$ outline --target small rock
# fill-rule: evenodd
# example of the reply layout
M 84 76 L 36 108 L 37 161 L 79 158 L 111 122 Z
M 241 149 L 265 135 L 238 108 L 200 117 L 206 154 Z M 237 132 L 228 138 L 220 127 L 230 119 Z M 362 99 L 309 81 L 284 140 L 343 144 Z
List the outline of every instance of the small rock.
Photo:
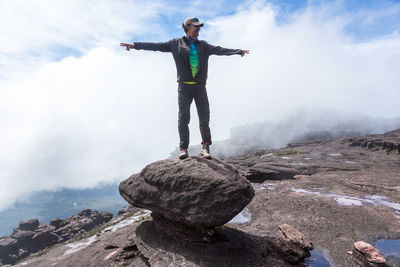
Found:
M 283 224 L 278 226 L 278 234 L 285 240 L 287 240 L 305 249 L 312 250 L 313 248 L 313 244 L 300 232 L 291 226 L 287 224 Z
M 19 224 L 19 228 L 20 230 L 24 230 L 31 231 L 36 229 L 39 225 L 39 221 L 36 219 L 32 219 L 25 221 L 21 221 Z
M 302 262 L 306 258 L 311 256 L 310 252 L 313 248 L 313 244 L 300 232 L 291 226 L 286 224 L 278 226 L 277 237 L 265 237 L 267 245 L 274 251 L 277 253 L 288 262 L 294 264 Z
M 387 266 L 386 261 L 378 250 L 370 244 L 363 241 L 359 241 L 354 243 L 353 248 L 352 259 L 354 263 L 355 266 L 378 267 L 382 267 Z
M 77 215 L 82 216 L 86 217 L 91 215 L 92 211 L 91 209 L 85 209 L 83 210 Z
M 57 228 L 55 229 L 57 229 L 63 226 L 63 220 L 62 220 L 58 218 L 53 218 L 55 219 L 51 219 L 50 224 L 51 225 L 55 227 Z
M 32 231 L 24 231 L 18 230 L 20 231 L 17 231 L 12 234 L 11 235 L 12 238 L 19 240 L 29 240 L 36 234 Z
M 118 215 L 120 215 L 133 212 L 138 211 L 139 209 L 131 205 L 127 205 L 129 206 L 126 206 L 120 210 L 118 211 Z

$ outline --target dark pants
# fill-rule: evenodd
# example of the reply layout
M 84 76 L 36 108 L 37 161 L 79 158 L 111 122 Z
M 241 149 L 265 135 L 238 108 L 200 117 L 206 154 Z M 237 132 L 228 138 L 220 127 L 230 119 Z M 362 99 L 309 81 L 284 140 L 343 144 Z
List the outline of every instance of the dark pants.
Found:
M 190 106 L 194 98 L 199 118 L 200 130 L 202 138 L 202 144 L 207 143 L 211 145 L 211 137 L 209 125 L 209 120 L 210 114 L 208 98 L 206 89 L 204 85 L 190 84 L 184 84 L 180 83 L 178 87 L 178 101 L 179 107 L 178 124 L 178 128 L 180 139 L 180 149 L 187 149 L 189 145 L 189 129 L 188 125 L 190 121 Z

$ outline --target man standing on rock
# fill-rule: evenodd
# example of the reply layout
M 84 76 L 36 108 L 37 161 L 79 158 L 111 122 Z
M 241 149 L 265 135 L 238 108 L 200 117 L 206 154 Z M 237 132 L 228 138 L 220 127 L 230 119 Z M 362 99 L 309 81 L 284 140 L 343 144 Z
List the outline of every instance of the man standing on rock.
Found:
M 237 54 L 243 56 L 249 53 L 249 50 L 233 49 L 229 49 L 218 46 L 209 45 L 205 40 L 198 40 L 199 30 L 205 25 L 200 22 L 198 18 L 192 17 L 188 17 L 184 22 L 182 26 L 186 35 L 181 38 L 177 38 L 164 42 L 157 43 L 145 42 L 134 42 L 133 44 L 121 43 L 121 46 L 125 46 L 128 51 L 131 49 L 144 50 L 149 50 L 165 52 L 171 52 L 174 58 L 177 70 L 179 112 L 178 119 L 178 128 L 180 139 L 180 150 L 179 159 L 184 159 L 188 157 L 189 136 L 190 106 L 194 98 L 199 118 L 200 130 L 202 138 L 202 148 L 200 155 L 207 159 L 211 158 L 210 150 L 209 146 L 212 144 L 209 123 L 209 105 L 206 88 L 206 83 L 208 67 L 208 59 L 210 55 L 232 55 Z

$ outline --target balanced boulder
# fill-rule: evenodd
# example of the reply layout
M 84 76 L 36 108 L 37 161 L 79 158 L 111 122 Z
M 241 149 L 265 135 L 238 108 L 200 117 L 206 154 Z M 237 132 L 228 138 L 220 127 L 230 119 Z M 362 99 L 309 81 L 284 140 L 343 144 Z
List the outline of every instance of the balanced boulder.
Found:
M 127 202 L 134 206 L 151 210 L 154 218 L 163 218 L 186 225 L 196 227 L 213 227 L 225 224 L 241 211 L 253 199 L 254 191 L 249 181 L 239 175 L 236 169 L 228 164 L 216 159 L 209 160 L 198 157 L 190 157 L 184 160 L 170 159 L 155 162 L 147 166 L 138 174 L 133 175 L 119 184 L 120 193 Z

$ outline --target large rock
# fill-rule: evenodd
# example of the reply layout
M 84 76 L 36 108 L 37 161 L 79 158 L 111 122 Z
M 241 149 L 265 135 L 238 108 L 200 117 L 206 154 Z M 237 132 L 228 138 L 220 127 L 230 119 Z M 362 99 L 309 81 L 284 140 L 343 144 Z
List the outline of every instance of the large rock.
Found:
M 208 160 L 197 157 L 190 157 L 184 160 L 172 159 L 158 161 L 147 166 L 138 174 L 133 175 L 122 182 L 119 187 L 120 193 L 127 202 L 134 206 L 151 210 L 154 217 L 161 217 L 187 225 L 195 227 L 212 227 L 225 224 L 243 209 L 252 199 L 254 195 L 254 190 L 246 179 L 240 176 L 235 168 L 217 159 Z

